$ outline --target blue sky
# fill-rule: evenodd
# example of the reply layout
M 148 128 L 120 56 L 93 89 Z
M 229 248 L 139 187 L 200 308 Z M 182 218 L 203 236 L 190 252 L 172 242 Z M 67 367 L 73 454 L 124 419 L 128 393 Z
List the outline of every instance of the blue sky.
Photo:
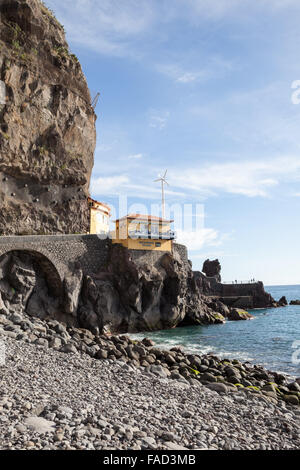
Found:
M 117 206 L 119 194 L 128 196 L 129 203 L 158 204 L 160 200 L 160 188 L 152 181 L 167 168 L 170 186 L 167 191 L 168 204 L 203 204 L 205 213 L 204 226 L 193 233 L 189 230 L 179 230 L 180 242 L 186 241 L 195 270 L 200 268 L 207 257 L 221 259 L 223 280 L 257 278 L 268 284 L 300 284 L 300 106 L 292 103 L 292 83 L 300 78 L 300 4 L 298 0 L 165 0 L 46 0 L 65 27 L 70 47 L 80 60 L 93 96 L 99 91 L 101 95 L 97 108 L 97 145 L 92 183 L 92 196 Z

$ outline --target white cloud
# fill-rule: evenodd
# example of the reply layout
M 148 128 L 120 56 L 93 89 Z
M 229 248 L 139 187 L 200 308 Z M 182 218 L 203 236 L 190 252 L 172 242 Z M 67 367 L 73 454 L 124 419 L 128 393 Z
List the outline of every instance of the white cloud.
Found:
M 140 40 L 149 33 L 155 33 L 155 38 L 159 41 L 165 30 L 167 25 L 179 20 L 193 23 L 209 19 L 217 20 L 227 17 L 232 21 L 236 16 L 240 20 L 243 13 L 246 20 L 252 15 L 279 12 L 283 9 L 294 7 L 299 8 L 299 0 L 261 0 L 257 2 L 250 0 L 120 0 L 59 0 L 47 0 L 47 5 L 54 10 L 56 15 L 66 28 L 69 40 L 105 55 L 124 56 L 128 55 L 137 58 L 149 48 Z
M 92 178 L 91 185 L 91 192 L 96 195 L 105 195 L 118 194 L 123 187 L 129 184 L 129 180 L 128 176 L 124 175 L 119 175 L 115 176 L 111 176 L 101 177 Z
M 91 181 L 91 192 L 94 197 L 110 196 L 112 197 L 120 194 L 127 195 L 128 197 L 156 199 L 160 204 L 161 196 L 161 189 L 154 184 L 149 185 L 149 181 L 146 182 L 134 176 L 131 178 L 126 174 L 122 174 L 122 175 L 94 177 Z M 166 190 L 166 195 L 178 197 L 183 197 L 186 195 L 182 192 L 176 191 L 170 190 Z
M 138 153 L 138 154 L 129 155 L 128 158 L 128 159 L 133 160 L 138 160 L 143 158 L 143 154 L 142 153 Z
M 64 25 L 67 31 L 69 40 L 87 47 L 103 54 L 122 56 L 128 53 L 132 39 L 136 40 L 137 37 L 149 29 L 154 20 L 155 12 L 153 3 L 146 0 L 66 0 L 63 2 L 56 0 L 48 0 L 47 3 L 55 12 L 58 18 Z
M 164 129 L 166 126 L 170 116 L 170 112 L 168 111 L 161 111 L 151 110 L 150 112 L 149 125 L 150 127 L 159 129 L 160 130 Z
M 174 168 L 169 170 L 169 180 L 170 186 L 166 190 L 166 195 L 186 200 L 190 198 L 215 196 L 220 193 L 243 195 L 249 197 L 270 197 L 273 189 L 280 185 L 300 181 L 300 158 L 291 156 L 265 160 L 241 161 L 231 161 L 194 167 Z M 120 194 L 126 194 L 133 197 L 155 199 L 160 202 L 161 190 L 155 183 L 149 184 L 152 180 L 150 176 L 146 180 L 141 172 L 129 171 L 128 166 L 123 168 L 124 173 L 108 176 L 97 176 L 97 172 L 92 180 L 91 191 L 96 196 L 106 195 L 113 196 Z M 142 154 L 132 154 L 130 161 L 137 164 L 142 159 Z M 151 175 L 151 168 L 146 168 L 144 174 Z M 300 193 L 296 191 L 289 196 L 299 197 Z
M 230 257 L 230 258 L 239 256 L 238 254 L 224 251 L 225 250 L 215 250 L 211 251 L 206 251 L 197 253 L 193 253 L 193 260 L 197 260 L 201 259 L 204 263 L 204 260 L 209 259 L 214 259 L 219 258 Z
M 179 188 L 211 194 L 215 192 L 221 191 L 234 194 L 239 194 L 251 197 L 258 196 L 264 197 L 268 196 L 270 189 L 282 182 L 293 180 L 300 176 L 300 158 L 296 157 L 282 157 L 263 161 L 252 161 L 230 162 L 225 163 L 208 165 L 196 168 L 191 168 L 170 173 L 170 184 Z
M 194 67 L 192 68 L 184 64 L 175 63 L 163 64 L 158 64 L 155 69 L 160 73 L 168 77 L 174 81 L 178 83 L 185 84 L 202 81 L 216 76 L 221 77 L 227 72 L 233 70 L 233 63 L 230 61 L 217 56 L 213 57 L 203 57 L 203 64 L 201 68 Z
M 189 230 L 187 231 L 183 230 L 177 230 L 177 242 L 183 244 L 187 246 L 189 251 L 198 251 L 206 247 L 212 246 L 215 247 L 220 246 L 228 236 L 226 235 L 220 235 L 218 231 L 212 228 L 203 228 L 196 231 Z
M 184 75 L 179 76 L 176 81 L 182 83 L 189 83 L 194 81 L 197 80 L 197 74 L 189 72 L 186 72 L 182 74 Z
M 206 78 L 207 72 L 203 70 L 195 71 L 189 71 L 185 70 L 180 66 L 176 64 L 159 64 L 156 68 L 158 72 L 163 74 L 170 78 L 176 82 L 185 84 L 193 82 L 198 80 L 202 78 Z
M 240 19 L 242 15 L 246 13 L 247 18 L 253 14 L 265 12 L 270 13 L 280 13 L 280 11 L 288 8 L 295 7 L 298 9 L 300 5 L 298 0 L 261 0 L 254 2 L 250 0 L 177 0 L 177 5 L 182 7 L 182 14 L 188 16 L 191 21 L 195 22 L 199 19 L 206 19 L 219 20 L 226 17 L 233 19 L 236 17 Z

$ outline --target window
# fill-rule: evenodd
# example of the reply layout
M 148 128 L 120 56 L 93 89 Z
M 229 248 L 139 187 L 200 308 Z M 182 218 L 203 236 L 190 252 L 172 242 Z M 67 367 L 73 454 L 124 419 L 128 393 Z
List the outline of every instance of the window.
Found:
M 146 235 L 147 233 L 148 235 L 148 224 L 142 223 L 140 225 L 140 231 L 141 233 Z
M 159 234 L 159 225 L 157 224 L 151 224 L 151 234 L 155 236 L 158 236 Z

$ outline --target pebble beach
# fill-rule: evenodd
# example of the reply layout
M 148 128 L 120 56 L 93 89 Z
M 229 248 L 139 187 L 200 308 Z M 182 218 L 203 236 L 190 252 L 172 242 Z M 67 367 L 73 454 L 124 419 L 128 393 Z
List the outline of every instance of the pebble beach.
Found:
M 200 450 L 253 450 L 300 449 L 300 408 L 298 404 L 297 382 L 282 385 L 287 391 L 285 400 L 277 397 L 275 392 L 252 386 L 237 386 L 231 383 L 237 379 L 221 381 L 220 370 L 240 374 L 239 381 L 246 383 L 250 376 L 260 376 L 261 386 L 265 375 L 265 381 L 271 384 L 269 372 L 234 361 L 230 366 L 214 357 L 198 357 L 198 369 L 204 371 L 192 376 L 184 372 L 184 357 L 190 364 L 193 358 L 180 351 L 162 351 L 159 359 L 159 352 L 148 339 L 138 344 L 127 337 L 99 338 L 86 330 L 68 328 L 54 321 L 48 322 L 16 315 L 8 319 L 1 315 L 1 341 L 5 346 L 5 363 L 0 366 L 1 379 L 0 392 L 0 449 L 55 450 Z M 285 384 L 284 376 L 275 373 L 272 379 Z M 211 361 L 219 370 L 203 365 Z M 112 352 L 120 351 L 126 351 L 117 357 Z M 156 358 L 150 366 L 151 356 Z M 178 356 L 180 367 L 176 361 Z

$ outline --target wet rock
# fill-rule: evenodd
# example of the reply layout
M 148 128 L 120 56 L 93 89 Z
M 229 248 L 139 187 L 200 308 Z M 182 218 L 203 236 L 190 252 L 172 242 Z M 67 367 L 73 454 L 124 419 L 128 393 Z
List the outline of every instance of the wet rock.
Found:
M 295 395 L 284 395 L 284 400 L 288 403 L 294 405 L 299 405 L 299 398 Z
M 232 308 L 234 309 L 231 309 L 229 314 L 228 315 L 228 320 L 233 321 L 245 320 L 249 320 L 254 318 L 253 315 L 242 309 Z
M 299 392 L 300 392 L 300 384 L 296 381 L 294 382 L 293 382 L 289 384 L 288 383 L 288 388 L 290 391 Z
M 142 341 L 143 344 L 147 347 L 151 347 L 155 345 L 155 342 L 152 340 L 148 338 L 144 338 Z
M 279 306 L 284 306 L 288 305 L 288 302 L 285 296 L 282 296 L 278 302 Z
M 216 377 L 212 374 L 211 374 L 208 372 L 204 372 L 200 377 L 200 381 L 203 382 L 203 381 L 206 382 L 217 382 L 217 381 Z

